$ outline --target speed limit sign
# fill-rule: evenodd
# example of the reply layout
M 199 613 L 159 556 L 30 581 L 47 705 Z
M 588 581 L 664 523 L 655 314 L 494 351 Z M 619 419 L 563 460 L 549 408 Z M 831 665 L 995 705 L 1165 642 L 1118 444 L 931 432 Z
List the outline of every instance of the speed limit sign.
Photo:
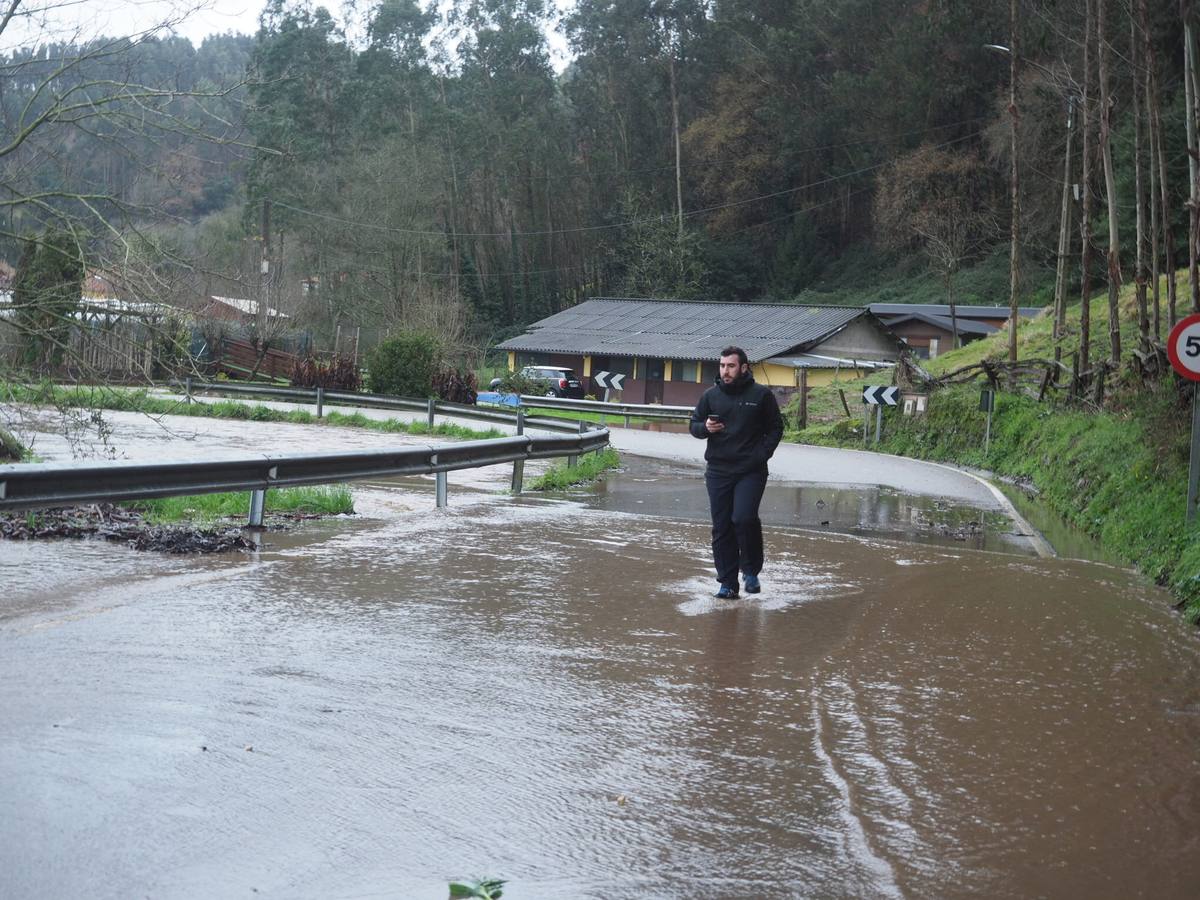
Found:
M 1172 329 L 1167 339 L 1167 352 L 1172 366 L 1179 375 L 1195 382 L 1200 382 L 1200 314 L 1192 314 L 1179 321 Z M 1190 524 L 1195 518 L 1200 505 L 1200 384 L 1196 384 L 1192 392 L 1192 427 L 1187 499 L 1186 504 L 1186 521 Z
M 1183 377 L 1193 381 L 1200 381 L 1200 314 L 1192 314 L 1179 321 L 1170 332 L 1167 342 L 1168 357 L 1175 371 Z

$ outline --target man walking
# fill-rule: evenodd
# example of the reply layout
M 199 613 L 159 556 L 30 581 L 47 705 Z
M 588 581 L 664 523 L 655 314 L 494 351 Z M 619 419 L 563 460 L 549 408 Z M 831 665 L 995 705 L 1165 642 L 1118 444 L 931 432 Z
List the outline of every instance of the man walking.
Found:
M 763 543 L 759 507 L 768 476 L 767 464 L 783 436 L 783 423 L 776 398 L 769 389 L 754 382 L 744 349 L 732 346 L 721 350 L 717 382 L 703 394 L 691 417 L 690 430 L 694 437 L 707 440 L 705 479 L 710 501 L 714 559 L 720 588 L 715 596 L 724 600 L 738 597 L 738 574 L 741 569 L 747 593 L 758 593 L 761 589 L 758 576 L 763 564 Z

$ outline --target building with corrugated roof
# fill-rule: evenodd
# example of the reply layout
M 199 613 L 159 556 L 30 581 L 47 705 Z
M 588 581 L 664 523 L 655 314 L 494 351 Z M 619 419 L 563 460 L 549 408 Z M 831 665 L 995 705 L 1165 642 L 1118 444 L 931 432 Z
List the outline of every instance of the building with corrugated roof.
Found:
M 902 346 L 875 315 L 864 308 L 621 298 L 595 298 L 529 325 L 526 333 L 503 342 L 496 348 L 508 351 L 510 371 L 526 365 L 568 366 L 582 375 L 587 392 L 601 397 L 593 376 L 602 371 L 625 375 L 623 401 L 689 406 L 714 382 L 720 350 L 732 344 L 745 349 L 757 380 L 784 396 L 797 390 L 803 370 L 810 386 L 831 383 L 839 377 L 856 378 L 873 369 L 894 366 Z
M 950 315 L 950 307 L 946 304 L 898 304 L 876 303 L 867 308 L 882 320 L 893 333 L 911 347 L 915 355 L 921 358 L 932 358 L 953 348 L 954 322 Z M 956 305 L 955 314 L 959 343 L 964 344 L 980 339 L 1006 326 L 1011 310 L 1006 306 Z M 1018 307 L 1020 317 L 1029 318 L 1043 311 L 1040 307 Z

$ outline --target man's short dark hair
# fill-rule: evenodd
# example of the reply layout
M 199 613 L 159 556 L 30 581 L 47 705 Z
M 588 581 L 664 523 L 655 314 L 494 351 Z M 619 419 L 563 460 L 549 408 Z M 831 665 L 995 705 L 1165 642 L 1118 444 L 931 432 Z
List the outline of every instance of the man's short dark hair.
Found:
M 743 365 L 748 364 L 748 358 L 746 353 L 742 348 L 735 346 L 728 346 L 720 352 L 720 357 L 723 358 L 732 355 L 736 355 L 739 359 L 739 364 Z

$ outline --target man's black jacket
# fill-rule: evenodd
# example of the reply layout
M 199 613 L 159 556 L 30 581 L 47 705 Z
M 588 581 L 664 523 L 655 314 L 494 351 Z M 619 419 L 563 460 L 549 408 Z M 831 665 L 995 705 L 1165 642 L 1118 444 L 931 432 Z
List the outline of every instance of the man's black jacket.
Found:
M 704 455 L 711 471 L 732 474 L 749 472 L 766 465 L 782 438 L 783 423 L 776 398 L 769 389 L 756 383 L 751 375 L 745 375 L 726 386 L 720 379 L 702 395 L 692 415 L 689 428 L 693 436 L 709 441 Z M 706 430 L 705 421 L 709 415 L 720 415 L 725 429 L 712 435 Z

